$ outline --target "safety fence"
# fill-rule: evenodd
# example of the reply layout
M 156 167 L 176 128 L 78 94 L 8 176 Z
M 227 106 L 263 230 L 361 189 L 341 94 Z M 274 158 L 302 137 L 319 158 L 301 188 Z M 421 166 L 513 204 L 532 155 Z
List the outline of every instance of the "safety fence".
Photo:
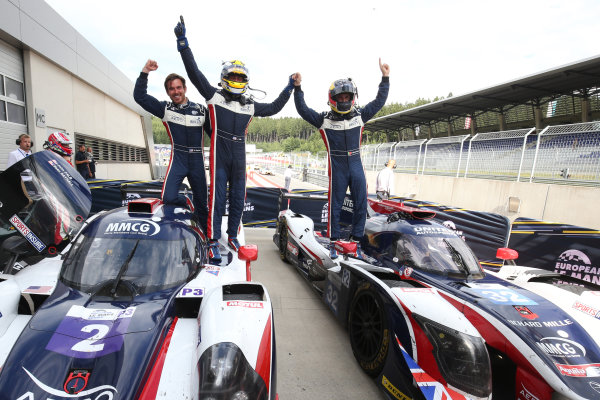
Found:
M 395 173 L 400 173 L 507 180 L 522 182 L 540 182 L 585 185 L 600 185 L 600 121 L 576 124 L 549 126 L 536 135 L 535 128 L 427 139 L 365 145 L 361 147 L 361 155 L 365 171 L 377 171 L 383 168 L 390 158 L 396 161 Z M 328 159 L 325 151 L 317 154 L 303 153 L 260 153 L 248 154 L 247 162 L 282 170 L 291 164 L 298 174 L 304 173 L 308 182 L 327 185 L 327 167 Z

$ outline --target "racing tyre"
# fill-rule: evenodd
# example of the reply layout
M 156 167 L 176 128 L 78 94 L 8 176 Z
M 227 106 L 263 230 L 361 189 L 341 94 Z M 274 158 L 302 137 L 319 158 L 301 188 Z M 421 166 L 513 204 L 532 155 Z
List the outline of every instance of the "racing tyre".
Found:
M 356 292 L 350 306 L 348 329 L 352 348 L 355 357 L 361 367 L 369 376 L 374 377 L 379 375 L 384 366 L 389 348 L 390 335 L 384 309 L 382 300 L 375 290 L 374 291 L 368 283 L 360 287 Z
M 279 251 L 280 257 L 284 262 L 288 262 L 286 255 L 287 250 L 288 238 L 288 233 L 287 224 L 284 219 L 281 223 L 280 233 L 279 238 Z

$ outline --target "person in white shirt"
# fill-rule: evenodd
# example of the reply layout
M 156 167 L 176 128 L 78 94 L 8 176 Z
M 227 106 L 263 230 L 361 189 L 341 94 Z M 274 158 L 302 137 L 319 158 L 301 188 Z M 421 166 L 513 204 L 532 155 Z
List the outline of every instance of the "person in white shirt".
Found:
M 286 170 L 285 169 L 284 175 L 285 185 L 285 189 L 289 192 L 291 185 L 291 180 L 294 174 L 294 172 L 291 165 L 290 164 Z
M 376 193 L 379 200 L 387 200 L 394 191 L 394 177 L 393 168 L 395 168 L 395 160 L 391 159 L 387 163 L 385 168 L 383 168 L 378 174 L 376 182 Z
M 32 154 L 31 149 L 30 151 L 32 145 L 31 138 L 28 134 L 21 134 L 17 140 L 16 139 L 16 143 L 20 147 L 9 153 L 8 161 L 6 169 L 19 161 L 28 156 Z

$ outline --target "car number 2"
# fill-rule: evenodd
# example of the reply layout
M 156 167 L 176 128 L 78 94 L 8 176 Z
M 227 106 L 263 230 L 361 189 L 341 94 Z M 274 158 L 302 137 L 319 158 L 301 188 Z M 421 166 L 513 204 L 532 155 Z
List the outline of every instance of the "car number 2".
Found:
M 104 348 L 104 344 L 100 341 L 109 333 L 110 329 L 109 326 L 101 324 L 92 324 L 90 325 L 86 325 L 81 328 L 81 331 L 88 333 L 96 332 L 90 337 L 77 343 L 71 347 L 72 350 L 80 352 L 99 352 Z

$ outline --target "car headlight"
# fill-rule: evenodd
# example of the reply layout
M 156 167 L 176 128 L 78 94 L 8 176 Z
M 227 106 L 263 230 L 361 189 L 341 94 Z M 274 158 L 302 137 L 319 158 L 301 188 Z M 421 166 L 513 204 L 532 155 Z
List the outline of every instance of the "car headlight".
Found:
M 489 356 L 483 339 L 462 333 L 421 316 L 414 314 L 415 318 L 422 327 L 433 346 L 433 352 L 440 371 L 447 383 L 460 390 L 478 397 L 489 397 L 492 391 L 491 368 Z
M 221 342 L 206 349 L 200 358 L 198 366 L 200 381 L 199 398 L 207 400 L 245 400 L 254 399 L 267 400 L 268 392 L 264 380 L 251 366 L 238 346 L 229 342 Z

